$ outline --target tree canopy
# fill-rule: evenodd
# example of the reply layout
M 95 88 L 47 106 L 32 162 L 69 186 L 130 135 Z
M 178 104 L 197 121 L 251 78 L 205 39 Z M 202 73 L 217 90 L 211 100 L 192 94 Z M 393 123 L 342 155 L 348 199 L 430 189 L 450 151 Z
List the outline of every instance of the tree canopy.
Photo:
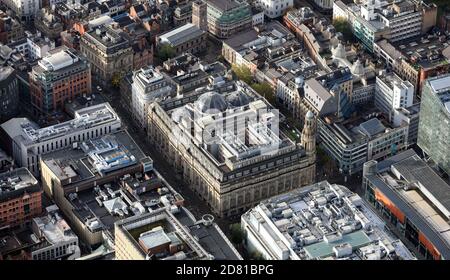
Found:
M 250 85 L 252 83 L 253 79 L 252 73 L 251 73 L 250 69 L 244 66 L 239 66 L 233 65 L 232 68 L 233 71 L 238 78 L 246 83 Z
M 333 26 L 334 26 L 337 32 L 341 32 L 344 38 L 344 40 L 349 41 L 353 41 L 354 37 L 353 36 L 352 29 L 350 23 L 344 18 L 336 18 L 333 22 Z
M 231 238 L 232 243 L 237 244 L 235 245 L 242 244 L 242 243 L 244 239 L 244 233 L 240 225 L 240 223 L 230 224 Z
M 158 48 L 157 56 L 161 61 L 165 61 L 171 58 L 175 57 L 176 53 L 175 49 L 171 46 L 167 44 L 164 44 Z

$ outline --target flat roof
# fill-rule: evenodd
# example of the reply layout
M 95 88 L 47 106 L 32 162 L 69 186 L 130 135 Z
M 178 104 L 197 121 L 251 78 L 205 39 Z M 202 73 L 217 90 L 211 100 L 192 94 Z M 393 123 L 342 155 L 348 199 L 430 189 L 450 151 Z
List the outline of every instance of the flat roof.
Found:
M 450 186 L 440 177 L 416 154 L 392 165 L 392 169 L 400 173 L 404 179 L 411 183 L 418 183 L 423 194 L 427 197 L 435 204 L 441 204 L 444 209 L 442 209 L 440 205 L 435 205 L 447 216 L 448 211 L 450 213 Z
M 450 90 L 450 75 L 445 75 L 447 76 L 443 76 L 437 77 L 433 79 L 428 80 L 428 82 L 430 86 L 434 92 L 439 92 L 445 90 Z
M 239 6 L 237 2 L 233 0 L 208 0 L 207 3 L 212 5 L 218 9 L 222 11 L 227 11 L 235 8 Z
M 334 254 L 333 249 L 335 247 L 346 243 L 350 244 L 353 250 L 360 248 L 373 242 L 363 231 L 358 231 L 342 236 L 342 239 L 330 242 L 322 241 L 318 243 L 312 244 L 304 247 L 304 249 L 311 258 L 323 258 Z
M 450 260 L 450 244 L 445 241 L 439 232 L 434 229 L 414 208 L 407 203 L 407 201 L 402 199 L 399 194 L 395 191 L 388 185 L 377 175 L 367 175 L 366 178 L 378 189 L 397 207 L 401 210 L 404 215 L 408 217 L 417 228 L 421 232 L 425 235 L 430 242 L 434 245 L 444 259 Z
M 179 45 L 187 41 L 191 40 L 204 34 L 206 32 L 200 29 L 196 26 L 191 23 L 188 23 L 184 25 L 169 32 L 158 36 L 159 40 L 163 43 L 168 43 L 175 46 Z

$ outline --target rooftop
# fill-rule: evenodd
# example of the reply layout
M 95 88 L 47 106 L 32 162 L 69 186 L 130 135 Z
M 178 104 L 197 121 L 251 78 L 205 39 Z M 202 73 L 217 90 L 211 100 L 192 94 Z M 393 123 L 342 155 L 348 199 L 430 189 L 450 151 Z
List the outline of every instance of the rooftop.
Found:
M 72 51 L 66 48 L 61 48 L 56 52 L 50 53 L 46 56 L 41 59 L 38 63 L 40 67 L 41 67 L 46 71 L 56 71 L 69 66 L 79 61 L 79 57 Z
M 131 166 L 142 164 L 142 161 L 147 158 L 131 137 L 126 131 L 120 130 L 102 137 L 81 142 L 78 147 L 71 147 L 43 155 L 42 158 L 43 163 L 63 182 L 71 182 L 66 186 L 72 186 L 87 180 L 94 180 L 105 176 L 109 173 Z
M 237 1 L 233 0 L 209 0 L 206 2 L 222 12 L 226 11 L 239 7 L 239 5 Z
M 369 181 L 401 211 L 434 246 L 444 259 L 450 259 L 450 244 L 449 205 L 450 186 L 443 181 L 413 150 L 408 150 L 377 164 L 377 173 L 373 174 L 366 174 L 365 178 Z
M 78 241 L 78 237 L 73 233 L 70 227 L 64 219 L 60 215 L 58 207 L 55 205 L 47 208 L 47 215 L 41 217 L 33 218 L 33 222 L 38 230 L 35 234 L 43 237 L 51 244 L 56 244 L 66 242 L 74 241 Z
M 394 124 L 389 121 L 377 108 L 370 108 L 363 113 L 342 120 L 333 115 L 328 115 L 324 116 L 324 120 L 329 129 L 345 144 L 357 144 L 363 141 L 371 140 L 375 138 L 379 135 L 397 128 Z
M 177 211 L 170 211 L 167 209 L 159 209 L 149 213 L 119 221 L 115 225 L 116 230 L 120 230 L 125 233 L 129 240 L 137 250 L 141 252 L 143 259 L 146 255 L 151 259 L 160 259 L 164 260 L 179 259 L 216 259 L 237 260 L 242 259 L 238 252 L 233 247 L 220 229 L 213 221 L 212 216 L 206 215 L 200 220 L 196 221 L 186 208 L 182 207 Z M 182 246 L 177 246 L 175 250 L 169 250 L 168 246 L 162 249 L 152 251 L 151 249 L 160 246 L 165 247 L 165 244 L 174 244 L 172 243 L 183 244 Z
M 65 135 L 94 126 L 95 126 L 109 122 L 120 121 L 119 117 L 108 103 L 103 103 L 75 111 L 75 118 L 69 121 L 43 128 L 39 128 L 37 125 L 26 118 L 14 118 L 2 124 L 1 126 L 4 130 L 11 138 L 25 143 L 26 144 L 32 144 L 37 143 Z
M 0 173 L 0 201 L 8 200 L 10 198 L 19 196 L 27 192 L 33 192 L 40 191 L 38 181 L 30 172 L 27 168 L 18 168 L 11 171 L 3 173 Z
M 430 87 L 434 93 L 436 93 L 449 114 L 450 114 L 450 75 L 442 75 L 444 76 L 439 76 L 428 79 L 426 82 Z
M 229 92 L 208 91 L 200 95 L 197 100 L 168 112 L 183 141 L 190 142 L 206 153 L 208 158 L 226 170 L 236 169 L 240 166 L 245 166 L 244 162 L 249 162 L 258 158 L 264 158 L 296 150 L 296 145 L 291 141 L 274 125 L 270 127 L 269 123 L 280 117 L 277 112 L 273 111 L 272 106 L 244 83 L 236 82 Z M 222 131 L 218 128 L 217 133 L 213 132 L 215 126 L 221 126 L 223 122 L 236 121 L 245 115 L 254 121 L 249 122 L 244 126 L 238 125 L 237 129 Z M 203 131 L 204 136 L 200 133 L 191 134 L 191 125 L 197 131 Z M 256 115 L 260 115 L 260 120 L 256 122 Z M 208 135 L 213 135 L 211 139 Z
M 188 23 L 184 25 L 168 32 L 164 34 L 158 36 L 159 40 L 159 42 L 163 43 L 167 43 L 173 46 L 176 46 L 205 34 L 205 31 L 202 30 L 197 27 L 191 23 Z
M 1 66 L 0 69 L 0 82 L 8 78 L 14 72 L 14 68 L 13 68 L 9 66 Z
M 275 259 L 393 259 L 399 258 L 404 259 L 414 259 L 413 255 L 406 248 L 401 241 L 394 237 L 392 233 L 386 229 L 385 224 L 357 194 L 353 193 L 343 186 L 322 181 L 318 183 L 283 194 L 262 202 L 256 207 L 244 214 L 241 218 L 258 234 L 262 233 L 264 228 L 268 237 L 263 242 Z M 368 254 L 369 251 L 378 253 L 374 255 Z

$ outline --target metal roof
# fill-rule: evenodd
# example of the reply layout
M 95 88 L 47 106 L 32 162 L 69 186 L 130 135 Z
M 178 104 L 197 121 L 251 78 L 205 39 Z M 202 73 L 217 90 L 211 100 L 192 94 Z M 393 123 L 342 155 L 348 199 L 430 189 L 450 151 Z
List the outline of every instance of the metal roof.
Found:
M 444 241 L 444 240 L 440 233 L 435 230 L 430 224 L 426 222 L 424 218 L 420 216 L 418 212 L 409 205 L 406 201 L 401 198 L 399 194 L 384 182 L 379 176 L 375 175 L 367 175 L 366 178 L 380 191 L 398 208 L 399 208 L 406 217 L 416 226 L 418 230 L 424 234 L 427 238 L 436 248 L 444 259 L 449 260 L 450 258 L 450 244 Z

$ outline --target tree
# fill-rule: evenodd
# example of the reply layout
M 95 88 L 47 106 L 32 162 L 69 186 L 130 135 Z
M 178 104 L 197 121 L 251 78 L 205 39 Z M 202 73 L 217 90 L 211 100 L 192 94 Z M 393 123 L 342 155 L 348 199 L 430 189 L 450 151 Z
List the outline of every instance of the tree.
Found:
M 112 86 L 116 88 L 119 88 L 120 87 L 121 79 L 122 81 L 122 76 L 120 72 L 115 72 L 112 77 L 111 82 Z
M 253 83 L 251 86 L 252 88 L 262 96 L 269 102 L 274 105 L 275 105 L 276 101 L 275 95 L 273 90 L 270 84 L 266 82 L 262 83 Z
M 176 53 L 175 49 L 171 46 L 167 44 L 163 44 L 159 49 L 157 53 L 157 57 L 162 61 L 165 61 L 169 59 L 174 57 L 176 54 Z
M 255 252 L 251 253 L 250 258 L 250 260 L 265 260 L 263 255 L 259 252 L 257 251 L 253 251 Z
M 238 78 L 239 79 L 250 85 L 252 83 L 253 79 L 252 73 L 251 73 L 250 69 L 245 66 L 241 66 L 233 65 L 232 68 L 233 71 Z
M 352 29 L 350 24 L 345 18 L 339 17 L 340 18 L 336 18 L 333 22 L 333 25 L 335 28 L 337 32 L 341 32 L 344 38 L 344 40 L 349 41 L 353 41 L 354 37 L 353 36 Z
M 233 244 L 238 245 L 242 244 L 243 241 L 245 236 L 240 224 L 241 223 L 230 224 L 231 238 L 231 240 Z

